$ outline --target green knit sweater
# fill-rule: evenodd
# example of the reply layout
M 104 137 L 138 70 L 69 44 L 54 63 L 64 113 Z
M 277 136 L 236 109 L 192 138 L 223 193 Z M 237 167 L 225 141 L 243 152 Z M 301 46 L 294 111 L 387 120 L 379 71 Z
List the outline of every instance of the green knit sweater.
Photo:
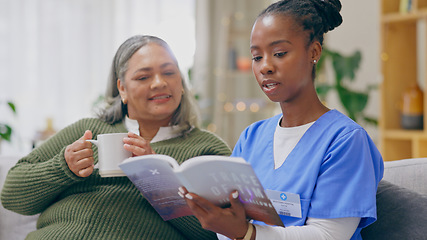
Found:
M 70 171 L 64 158 L 65 147 L 83 136 L 86 129 L 92 130 L 93 136 L 104 133 L 127 132 L 123 123 L 111 125 L 97 119 L 91 118 L 78 121 L 62 130 L 28 155 L 20 160 L 9 172 L 1 195 L 1 202 L 5 208 L 25 215 L 32 215 L 41 213 L 37 223 L 37 230 L 29 234 L 26 239 L 112 239 L 216 239 L 216 235 L 212 232 L 202 229 L 197 219 L 193 216 L 182 217 L 168 221 L 163 220 L 140 193 L 127 177 L 117 177 L 101 178 L 97 168 L 88 178 L 82 178 L 75 175 Z M 226 143 L 211 133 L 195 128 L 185 136 L 178 137 L 150 144 L 156 153 L 169 155 L 181 162 L 197 155 L 230 155 L 230 150 Z M 94 158 L 97 163 L 97 148 L 94 146 Z

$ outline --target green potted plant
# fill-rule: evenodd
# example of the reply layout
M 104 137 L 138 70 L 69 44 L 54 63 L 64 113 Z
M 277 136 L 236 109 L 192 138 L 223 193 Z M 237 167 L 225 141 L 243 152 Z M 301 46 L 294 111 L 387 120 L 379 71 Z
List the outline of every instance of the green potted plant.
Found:
M 10 142 L 11 140 L 11 136 L 13 132 L 13 130 L 11 126 L 9 124 L 0 122 L 0 141 L 4 140 Z M 7 103 L 7 108 L 11 110 L 13 114 L 16 114 L 16 110 L 15 105 L 13 102 L 9 101 Z
M 335 76 L 332 84 L 318 79 L 316 83 L 316 89 L 321 100 L 325 101 L 327 95 L 331 90 L 337 92 L 339 99 L 347 114 L 350 118 L 357 122 L 361 120 L 372 124 L 377 125 L 377 120 L 366 115 L 364 111 L 368 101 L 370 91 L 376 88 L 376 85 L 370 85 L 363 91 L 355 91 L 346 86 L 346 81 L 354 81 L 356 72 L 358 70 L 362 57 L 361 52 L 357 50 L 352 54 L 348 56 L 345 56 L 338 52 L 324 47 L 321 57 L 317 65 L 317 70 L 318 76 L 324 76 L 326 71 L 326 63 L 330 61 Z

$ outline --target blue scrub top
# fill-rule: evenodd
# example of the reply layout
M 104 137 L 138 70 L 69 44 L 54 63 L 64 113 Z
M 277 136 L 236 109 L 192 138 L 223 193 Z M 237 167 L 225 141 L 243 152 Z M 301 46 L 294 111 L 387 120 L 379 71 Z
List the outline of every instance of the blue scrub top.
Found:
M 269 189 L 299 194 L 301 201 L 302 218 L 298 218 L 280 215 L 285 226 L 303 226 L 307 217 L 324 218 L 361 217 L 361 221 L 352 239 L 360 239 L 360 229 L 376 221 L 376 192 L 379 181 L 382 179 L 384 170 L 382 157 L 375 145 L 364 129 L 345 115 L 335 110 L 330 110 L 318 119 L 306 132 L 286 159 L 281 167 L 274 169 L 274 160 L 273 145 L 274 133 L 282 114 L 252 124 L 243 131 L 231 155 L 242 157 L 251 164 L 265 189 Z

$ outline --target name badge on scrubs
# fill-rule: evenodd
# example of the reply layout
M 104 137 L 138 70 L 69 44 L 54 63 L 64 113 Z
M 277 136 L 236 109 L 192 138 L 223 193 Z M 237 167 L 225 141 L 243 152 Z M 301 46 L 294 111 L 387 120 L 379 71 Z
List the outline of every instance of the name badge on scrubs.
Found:
M 267 189 L 266 192 L 267 195 L 270 199 L 277 213 L 280 215 L 295 217 L 300 218 L 302 217 L 301 211 L 301 207 L 300 198 L 299 194 L 284 192 Z

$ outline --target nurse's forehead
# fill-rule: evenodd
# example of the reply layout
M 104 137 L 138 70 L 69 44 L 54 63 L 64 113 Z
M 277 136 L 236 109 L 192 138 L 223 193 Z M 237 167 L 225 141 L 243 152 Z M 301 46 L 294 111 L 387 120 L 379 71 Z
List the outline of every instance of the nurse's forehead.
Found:
M 292 46 L 292 42 L 288 40 L 284 39 L 280 39 L 275 41 L 270 42 L 267 46 L 269 47 L 273 47 L 277 45 L 284 44 L 291 44 Z M 256 50 L 254 49 L 259 49 L 260 47 L 261 46 L 251 44 L 250 48 L 252 51 L 252 49 Z
M 261 22 L 263 25 L 269 27 L 267 26 L 272 26 L 274 21 L 274 15 L 268 15 L 264 17 L 262 17 Z

